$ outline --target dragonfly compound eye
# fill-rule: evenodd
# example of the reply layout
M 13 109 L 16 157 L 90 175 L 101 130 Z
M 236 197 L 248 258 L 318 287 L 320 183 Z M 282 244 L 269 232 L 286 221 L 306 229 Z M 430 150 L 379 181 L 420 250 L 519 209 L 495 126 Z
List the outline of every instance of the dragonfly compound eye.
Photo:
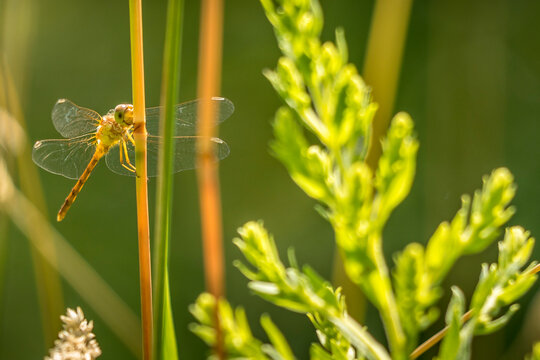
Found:
M 133 121 L 133 115 L 132 106 L 127 104 L 120 104 L 115 107 L 115 121 L 120 124 L 132 125 Z

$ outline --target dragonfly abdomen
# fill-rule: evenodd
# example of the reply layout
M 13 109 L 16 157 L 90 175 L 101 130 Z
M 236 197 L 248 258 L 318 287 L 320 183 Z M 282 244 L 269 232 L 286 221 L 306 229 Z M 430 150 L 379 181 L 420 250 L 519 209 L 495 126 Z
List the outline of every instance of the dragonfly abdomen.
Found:
M 94 154 L 92 158 L 84 171 L 72 189 L 70 193 L 65 200 L 57 215 L 57 221 L 62 221 L 66 214 L 69 209 L 74 202 L 91 173 L 96 166 L 101 157 L 107 152 L 107 148 L 101 146 L 97 146 Z

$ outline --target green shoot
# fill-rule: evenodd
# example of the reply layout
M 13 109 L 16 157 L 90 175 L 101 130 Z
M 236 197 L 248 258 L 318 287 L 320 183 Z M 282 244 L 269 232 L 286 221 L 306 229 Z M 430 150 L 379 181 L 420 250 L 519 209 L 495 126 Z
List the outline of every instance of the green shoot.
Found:
M 159 156 L 159 172 L 157 190 L 156 221 L 154 253 L 154 289 L 153 293 L 154 303 L 154 359 L 178 359 L 178 354 L 170 296 L 168 274 L 168 264 L 169 242 L 171 231 L 171 219 L 173 192 L 173 169 L 175 110 L 175 105 L 178 99 L 180 71 L 180 56 L 183 19 L 183 0 L 169 0 L 167 12 L 167 19 L 162 80 L 161 106 L 166 110 L 162 112 L 160 131 L 163 141 Z
M 242 359 L 265 360 L 269 359 L 276 360 L 280 359 L 285 360 L 293 360 L 295 359 L 289 346 L 280 332 L 268 316 L 261 317 L 261 323 L 272 344 L 264 344 L 259 340 L 253 337 L 247 319 L 245 311 L 240 307 L 233 310 L 227 300 L 221 299 L 216 304 L 216 298 L 207 293 L 203 293 L 198 298 L 194 304 L 190 306 L 190 311 L 199 323 L 190 325 L 190 329 L 202 339 L 211 347 L 215 347 L 217 338 L 214 318 L 219 317 L 224 338 L 224 347 L 227 354 L 227 359 Z M 219 312 L 219 316 L 215 315 L 216 308 Z
M 488 334 L 498 330 L 506 324 L 514 313 L 518 310 L 520 305 L 513 303 L 525 294 L 536 281 L 537 276 L 533 270 L 537 262 L 531 262 L 526 268 L 522 270 L 531 256 L 534 244 L 534 239 L 529 237 L 529 233 L 520 227 L 511 227 L 506 230 L 505 237 L 499 244 L 499 261 L 490 265 L 483 264 L 479 281 L 471 301 L 472 318 L 463 326 L 460 320 L 464 307 L 464 296 L 458 288 L 453 288 L 453 296 L 449 306 L 446 319 L 449 326 L 449 333 L 442 342 L 439 359 L 470 358 L 472 339 L 474 335 Z
M 359 349 L 364 356 L 371 359 L 390 359 L 385 349 L 364 329 L 347 314 L 345 302 L 339 289 L 334 289 L 311 268 L 307 265 L 301 270 L 294 266 L 286 268 L 279 258 L 273 238 L 269 235 L 260 222 L 250 222 L 238 230 L 241 236 L 233 241 L 242 252 L 246 259 L 256 270 L 251 269 L 241 262 L 236 260 L 235 264 L 244 275 L 250 280 L 249 287 L 254 293 L 268 301 L 292 311 L 307 314 L 318 329 L 320 334 L 329 340 L 324 345 L 331 349 L 333 343 L 338 344 L 342 347 L 348 348 L 350 344 L 344 343 L 344 339 Z M 289 262 L 296 264 L 294 257 L 291 253 Z
M 416 345 L 419 333 L 431 325 L 438 318 L 439 310 L 433 306 L 441 297 L 443 290 L 439 285 L 452 266 L 459 257 L 465 254 L 478 253 L 494 241 L 498 235 L 502 226 L 509 220 L 515 210 L 508 206 L 515 193 L 515 187 L 512 176 L 506 168 L 496 169 L 489 177 L 484 177 L 484 185 L 482 189 L 475 192 L 472 203 L 469 196 L 463 195 L 462 200 L 462 207 L 451 222 L 443 222 L 437 229 L 429 241 L 426 248 L 416 243 L 409 244 L 404 251 L 396 256 L 396 265 L 394 276 L 397 297 L 401 299 L 398 309 L 408 340 L 408 350 L 412 351 Z
M 405 338 L 400 324 L 386 264 L 382 255 L 382 230 L 391 212 L 408 194 L 414 174 L 417 143 L 412 132 L 412 120 L 405 114 L 398 114 L 393 121 L 383 146 L 383 154 L 374 177 L 365 161 L 369 137 L 369 128 L 377 106 L 370 101 L 369 92 L 353 65 L 347 63 L 347 49 L 342 31 L 336 31 L 336 45 L 320 42 L 319 37 L 322 26 L 322 15 L 317 2 L 285 2 L 277 9 L 271 1 L 261 1 L 268 17 L 274 27 L 279 44 L 285 56 L 281 58 L 275 71 L 266 71 L 265 75 L 288 105 L 277 112 L 274 128 L 275 139 L 272 148 L 278 159 L 284 163 L 295 182 L 309 195 L 325 205 L 318 210 L 333 224 L 337 243 L 343 256 L 346 270 L 352 281 L 357 283 L 380 311 L 395 358 L 405 357 Z M 308 144 L 300 125 L 317 137 L 322 146 Z

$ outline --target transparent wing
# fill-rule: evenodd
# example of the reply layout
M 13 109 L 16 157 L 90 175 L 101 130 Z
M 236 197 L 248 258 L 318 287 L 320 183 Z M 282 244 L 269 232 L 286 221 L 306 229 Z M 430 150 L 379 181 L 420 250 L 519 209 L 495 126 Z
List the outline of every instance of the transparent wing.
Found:
M 93 156 L 95 150 L 95 146 L 93 142 L 94 138 L 91 134 L 69 139 L 54 139 L 37 141 L 33 147 L 32 154 L 32 158 L 35 163 L 42 168 L 52 173 L 64 176 L 71 179 L 78 179 L 85 169 Z
M 200 100 L 192 100 L 175 106 L 176 116 L 175 136 L 192 136 L 196 134 L 197 108 Z M 213 97 L 212 101 L 216 104 L 218 123 L 220 123 L 229 118 L 234 111 L 234 105 L 229 99 L 218 97 Z M 162 107 L 146 108 L 146 124 L 148 133 L 154 135 L 159 135 L 159 119 Z
M 59 99 L 53 108 L 52 113 L 52 120 L 55 128 L 63 137 L 70 138 L 97 131 L 95 130 L 101 120 L 101 116 L 96 112 L 92 110 L 78 106 L 69 100 L 65 99 Z
M 198 137 L 175 137 L 175 148 L 173 173 L 179 172 L 185 170 L 196 168 L 196 142 Z M 161 137 L 149 136 L 147 144 L 147 169 L 149 177 L 157 176 L 158 168 L 158 153 L 161 141 Z M 122 151 L 122 143 L 119 145 L 115 146 L 109 150 L 106 156 L 106 162 L 108 167 L 114 172 L 122 175 L 135 176 L 135 173 L 130 171 L 123 166 L 120 160 L 120 151 Z M 217 156 L 220 161 L 228 156 L 230 152 L 228 145 L 222 140 L 217 138 L 212 139 L 216 146 Z M 133 145 L 127 141 L 126 145 L 128 154 L 131 164 L 135 165 L 135 153 Z M 125 156 L 122 155 L 125 161 Z

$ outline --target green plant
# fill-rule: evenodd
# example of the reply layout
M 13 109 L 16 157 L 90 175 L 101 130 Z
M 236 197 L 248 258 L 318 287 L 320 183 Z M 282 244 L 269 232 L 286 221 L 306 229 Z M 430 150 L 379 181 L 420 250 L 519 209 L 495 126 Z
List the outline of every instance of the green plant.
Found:
M 160 120 L 160 131 L 163 141 L 159 154 L 159 174 L 157 188 L 157 201 L 155 221 L 155 233 L 153 263 L 154 332 L 153 351 L 153 358 L 162 359 L 166 353 L 169 360 L 177 359 L 178 355 L 171 301 L 169 286 L 168 259 L 171 230 L 173 187 L 173 169 L 175 110 L 174 106 L 178 98 L 181 59 L 180 54 L 182 36 L 183 14 L 183 0 L 172 0 L 168 2 L 166 32 L 163 61 L 162 78 L 161 104 L 165 109 Z
M 239 229 L 240 238 L 234 240 L 250 266 L 237 260 L 236 265 L 249 280 L 249 287 L 257 295 L 281 307 L 308 315 L 316 330 L 321 343 L 311 346 L 311 359 L 407 359 L 418 344 L 419 334 L 437 319 L 440 311 L 436 305 L 443 292 L 441 282 L 459 257 L 480 252 L 494 242 L 515 211 L 509 204 L 516 192 L 512 174 L 505 168 L 497 169 L 483 179 L 483 187 L 471 197 L 463 195 L 461 208 L 451 222 L 443 222 L 425 246 L 417 243 L 410 244 L 395 257 L 395 269 L 390 273 L 382 251 L 383 229 L 392 212 L 408 195 L 414 177 L 418 144 L 411 119 L 406 113 L 398 113 L 393 119 L 382 143 L 382 155 L 374 172 L 366 163 L 371 125 L 377 106 L 371 101 L 370 92 L 354 66 L 347 62 L 347 48 L 343 31 L 336 31 L 336 43 L 321 43 L 322 11 L 316 0 L 260 0 L 283 53 L 275 70 L 263 72 L 286 105 L 278 109 L 273 126 L 275 139 L 271 145 L 272 152 L 285 166 L 291 177 L 304 192 L 318 202 L 317 210 L 333 226 L 336 241 L 348 275 L 378 310 L 384 326 L 389 346 L 388 350 L 374 339 L 364 328 L 348 315 L 344 298 L 339 288 L 335 289 L 308 266 L 299 267 L 291 252 L 288 267 L 280 260 L 272 238 L 260 222 L 250 222 Z M 515 302 L 535 283 L 537 267 L 534 261 L 527 266 L 534 242 L 522 227 L 506 228 L 504 239 L 499 244 L 499 261 L 483 268 L 470 305 L 470 319 L 464 324 L 465 301 L 462 293 L 456 286 L 446 314 L 448 331 L 439 351 L 439 359 L 469 359 L 472 336 L 493 332 L 505 324 L 519 306 Z M 220 299 L 218 311 L 227 351 L 232 358 L 279 359 L 293 358 L 276 326 L 264 327 L 273 345 L 262 345 L 252 337 L 241 309 L 234 316 L 230 306 Z M 210 345 L 216 342 L 213 300 L 205 293 L 190 309 L 199 322 L 191 329 Z M 315 136 L 315 143 L 308 141 Z

